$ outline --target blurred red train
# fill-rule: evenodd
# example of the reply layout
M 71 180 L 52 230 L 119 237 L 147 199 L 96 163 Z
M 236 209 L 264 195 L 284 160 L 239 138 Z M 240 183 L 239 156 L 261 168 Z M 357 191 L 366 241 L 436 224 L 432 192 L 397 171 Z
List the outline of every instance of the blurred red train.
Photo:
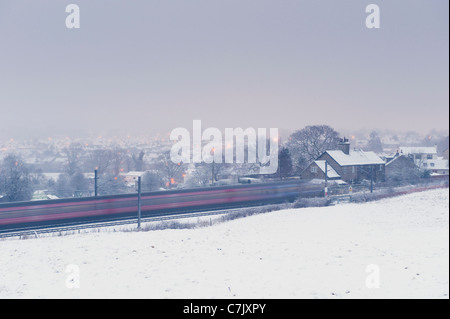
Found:
M 274 183 L 242 185 L 208 188 L 143 193 L 141 199 L 142 217 L 158 216 L 188 212 L 227 209 L 238 207 L 251 206 L 292 201 L 299 197 L 323 196 L 323 188 L 312 184 L 297 181 Z M 55 225 L 105 221 L 109 221 L 137 217 L 137 194 L 128 194 L 126 195 L 103 196 L 84 198 L 10 203 L 6 204 L 0 204 L 0 232 L 13 229 L 46 227 Z

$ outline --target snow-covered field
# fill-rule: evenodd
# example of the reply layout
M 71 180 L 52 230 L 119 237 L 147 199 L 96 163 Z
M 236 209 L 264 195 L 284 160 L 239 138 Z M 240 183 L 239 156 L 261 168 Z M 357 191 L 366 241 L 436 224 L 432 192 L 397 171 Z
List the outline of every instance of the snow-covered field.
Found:
M 447 189 L 418 193 L 367 204 L 348 204 L 330 207 L 287 210 L 258 215 L 202 228 L 143 232 L 105 232 L 22 240 L 0 240 L 0 298 L 449 298 L 449 193 Z

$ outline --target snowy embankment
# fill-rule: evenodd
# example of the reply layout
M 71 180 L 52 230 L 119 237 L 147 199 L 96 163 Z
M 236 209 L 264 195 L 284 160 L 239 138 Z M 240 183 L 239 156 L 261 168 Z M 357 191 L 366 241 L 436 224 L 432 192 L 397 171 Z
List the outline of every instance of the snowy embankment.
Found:
M 111 233 L 106 232 L 22 240 L 0 240 L 0 298 L 111 298 L 378 298 L 449 298 L 449 189 L 440 189 L 364 204 L 347 204 L 338 206 L 287 210 L 258 215 L 212 226 L 193 229 Z

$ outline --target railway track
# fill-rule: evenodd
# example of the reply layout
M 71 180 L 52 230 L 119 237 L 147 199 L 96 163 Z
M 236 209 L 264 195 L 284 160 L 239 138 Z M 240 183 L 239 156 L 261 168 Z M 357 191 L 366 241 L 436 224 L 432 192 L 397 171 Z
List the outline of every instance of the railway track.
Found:
M 36 225 L 25 226 L 3 230 L 0 229 L 0 238 L 32 236 L 38 237 L 39 234 L 78 231 L 85 229 L 104 228 L 117 226 L 137 224 L 137 213 L 134 215 L 129 215 L 125 217 L 115 217 L 110 219 L 96 220 L 84 220 L 73 222 L 67 222 L 54 224 Z M 264 206 L 269 207 L 274 206 L 271 204 L 246 204 L 242 203 L 238 206 L 235 205 L 231 206 L 224 205 L 213 208 L 205 208 L 185 209 L 181 212 L 161 212 L 152 216 L 145 216 L 141 218 L 141 223 L 153 222 L 201 217 L 228 214 L 245 209 L 255 208 Z M 387 194 L 374 194 L 373 199 L 378 199 L 406 194 L 412 192 L 422 191 L 439 188 L 448 188 L 448 185 L 434 185 L 432 186 L 416 188 L 394 192 L 390 192 Z M 336 198 L 340 196 L 331 196 Z
M 76 199 L 63 199 L 47 201 L 23 202 L 0 204 L 0 237 L 28 234 L 29 235 L 52 231 L 71 231 L 83 228 L 103 227 L 127 224 L 137 222 L 138 198 L 137 194 L 125 194 L 93 197 Z M 248 185 L 236 185 L 211 188 L 178 190 L 159 192 L 151 192 L 142 194 L 140 203 L 142 222 L 164 220 L 177 218 L 201 216 L 207 214 L 211 215 L 240 208 L 276 204 L 294 200 L 301 196 L 316 196 L 323 191 L 320 187 L 306 183 L 287 181 L 283 182 Z
M 39 234 L 57 233 L 79 231 L 88 229 L 103 228 L 137 224 L 137 217 L 135 218 L 126 218 L 119 220 L 81 223 L 72 223 L 53 225 L 38 227 L 31 227 L 12 229 L 2 232 L 0 232 L 0 239 L 4 238 L 19 237 L 19 238 L 26 237 L 39 237 Z M 256 208 L 262 206 L 244 206 L 239 208 L 225 209 L 207 211 L 180 213 L 176 213 L 159 216 L 147 217 L 141 218 L 141 223 L 146 223 L 182 219 L 195 218 L 228 214 L 246 209 Z

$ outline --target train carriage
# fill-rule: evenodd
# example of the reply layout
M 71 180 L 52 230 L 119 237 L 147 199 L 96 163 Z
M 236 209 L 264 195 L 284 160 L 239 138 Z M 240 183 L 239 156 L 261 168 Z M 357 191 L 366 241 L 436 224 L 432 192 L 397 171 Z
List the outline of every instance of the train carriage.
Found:
M 289 182 L 267 183 L 218 187 L 142 193 L 141 200 L 142 217 L 153 217 L 171 214 L 181 214 L 191 212 L 226 209 L 239 207 L 252 206 L 292 201 L 300 196 L 305 197 L 320 196 L 323 188 L 304 182 Z M 66 224 L 78 224 L 92 222 L 111 221 L 136 217 L 137 211 L 137 194 L 128 194 L 126 195 L 102 196 L 85 198 L 38 201 L 0 204 L 0 231 L 7 231 L 12 229 L 45 227 Z

